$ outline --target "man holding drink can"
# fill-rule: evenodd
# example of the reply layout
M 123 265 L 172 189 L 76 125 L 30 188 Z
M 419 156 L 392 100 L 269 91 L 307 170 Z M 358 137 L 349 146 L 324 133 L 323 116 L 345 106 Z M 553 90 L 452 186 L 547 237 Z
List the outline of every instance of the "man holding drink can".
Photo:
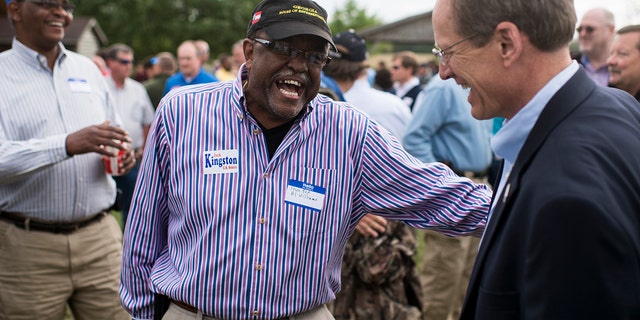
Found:
M 119 127 L 120 122 L 105 79 L 91 60 L 65 49 L 62 42 L 66 28 L 71 24 L 74 6 L 66 1 L 42 1 L 6 0 L 7 9 L 15 34 L 11 49 L 0 54 L 0 245 L 0 319 L 63 319 L 67 303 L 76 319 L 129 319 L 121 306 L 118 295 L 122 234 L 116 219 L 106 211 L 114 204 L 116 192 L 115 183 L 105 169 L 103 158 L 118 155 L 106 148 L 113 148 L 123 153 L 118 167 L 123 173 L 128 171 L 136 164 L 132 150 L 119 142 L 131 142 L 128 133 Z

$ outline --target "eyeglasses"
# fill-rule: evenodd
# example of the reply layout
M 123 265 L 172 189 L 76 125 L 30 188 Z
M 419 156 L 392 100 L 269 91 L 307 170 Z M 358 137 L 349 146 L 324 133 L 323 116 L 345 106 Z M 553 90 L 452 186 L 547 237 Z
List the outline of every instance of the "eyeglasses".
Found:
M 331 58 L 325 53 L 314 51 L 306 51 L 292 48 L 290 43 L 283 41 L 271 41 L 263 39 L 258 38 L 254 38 L 253 40 L 263 45 L 275 53 L 282 56 L 286 56 L 290 60 L 295 58 L 299 55 L 303 56 L 306 62 L 314 66 L 321 67 L 325 65 L 330 62 Z
M 133 62 L 133 60 L 121 59 L 117 59 L 117 61 L 121 64 L 125 65 L 132 64 Z
M 589 34 L 595 31 L 596 28 L 591 26 L 587 26 L 583 27 L 584 26 L 580 26 L 575 30 L 579 33 L 578 34 L 582 32 L 583 30 L 588 34 Z
M 75 7 L 74 5 L 70 3 L 65 1 L 61 2 L 59 2 L 55 0 L 34 0 L 30 1 L 27 2 L 29 2 L 39 6 L 46 10 L 55 10 L 59 8 L 62 8 L 65 12 L 69 14 L 73 14 Z
M 439 61 L 440 65 L 445 66 L 447 65 L 450 58 L 453 53 L 449 51 L 454 47 L 464 42 L 469 40 L 478 35 L 477 33 L 456 42 L 448 47 L 444 49 L 434 48 L 432 49 L 432 53 L 435 54 Z

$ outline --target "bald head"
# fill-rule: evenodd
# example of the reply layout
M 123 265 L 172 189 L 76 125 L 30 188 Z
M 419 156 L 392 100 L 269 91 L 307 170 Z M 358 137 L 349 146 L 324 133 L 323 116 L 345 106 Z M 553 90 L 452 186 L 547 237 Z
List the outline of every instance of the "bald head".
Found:
M 604 8 L 594 8 L 587 11 L 582 17 L 579 23 L 578 30 L 578 40 L 580 52 L 589 59 L 589 61 L 602 63 L 609 54 L 615 33 L 615 21 L 613 13 Z

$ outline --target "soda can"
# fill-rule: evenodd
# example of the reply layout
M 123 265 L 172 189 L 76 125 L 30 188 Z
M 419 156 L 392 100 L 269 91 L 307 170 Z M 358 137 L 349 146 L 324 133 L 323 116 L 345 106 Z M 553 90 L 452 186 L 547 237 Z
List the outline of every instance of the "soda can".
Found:
M 121 176 L 124 172 L 119 168 L 120 164 L 122 164 L 126 150 L 122 150 L 111 146 L 104 146 L 105 149 L 110 152 L 113 153 L 117 152 L 117 156 L 111 157 L 103 157 L 104 165 L 105 165 L 106 173 L 115 176 Z M 124 143 L 120 141 L 116 141 L 122 145 L 124 145 Z

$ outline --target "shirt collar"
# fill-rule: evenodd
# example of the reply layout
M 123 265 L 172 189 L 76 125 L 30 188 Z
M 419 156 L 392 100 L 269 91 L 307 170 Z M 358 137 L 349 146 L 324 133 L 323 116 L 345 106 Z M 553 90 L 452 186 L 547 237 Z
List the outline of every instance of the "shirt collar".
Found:
M 491 139 L 491 146 L 495 154 L 503 158 L 512 165 L 514 164 L 520 151 L 533 127 L 547 104 L 560 88 L 578 71 L 579 66 L 575 60 L 572 63 L 554 77 L 511 119 L 505 122 L 503 126 Z
M 15 36 L 12 42 L 12 49 L 16 52 L 18 56 L 22 59 L 29 65 L 35 68 L 41 68 L 49 70 L 46 57 L 43 55 L 21 43 Z M 56 60 L 56 64 L 60 65 L 65 59 L 67 55 L 66 49 L 60 41 L 58 44 L 59 48 L 59 54 Z

